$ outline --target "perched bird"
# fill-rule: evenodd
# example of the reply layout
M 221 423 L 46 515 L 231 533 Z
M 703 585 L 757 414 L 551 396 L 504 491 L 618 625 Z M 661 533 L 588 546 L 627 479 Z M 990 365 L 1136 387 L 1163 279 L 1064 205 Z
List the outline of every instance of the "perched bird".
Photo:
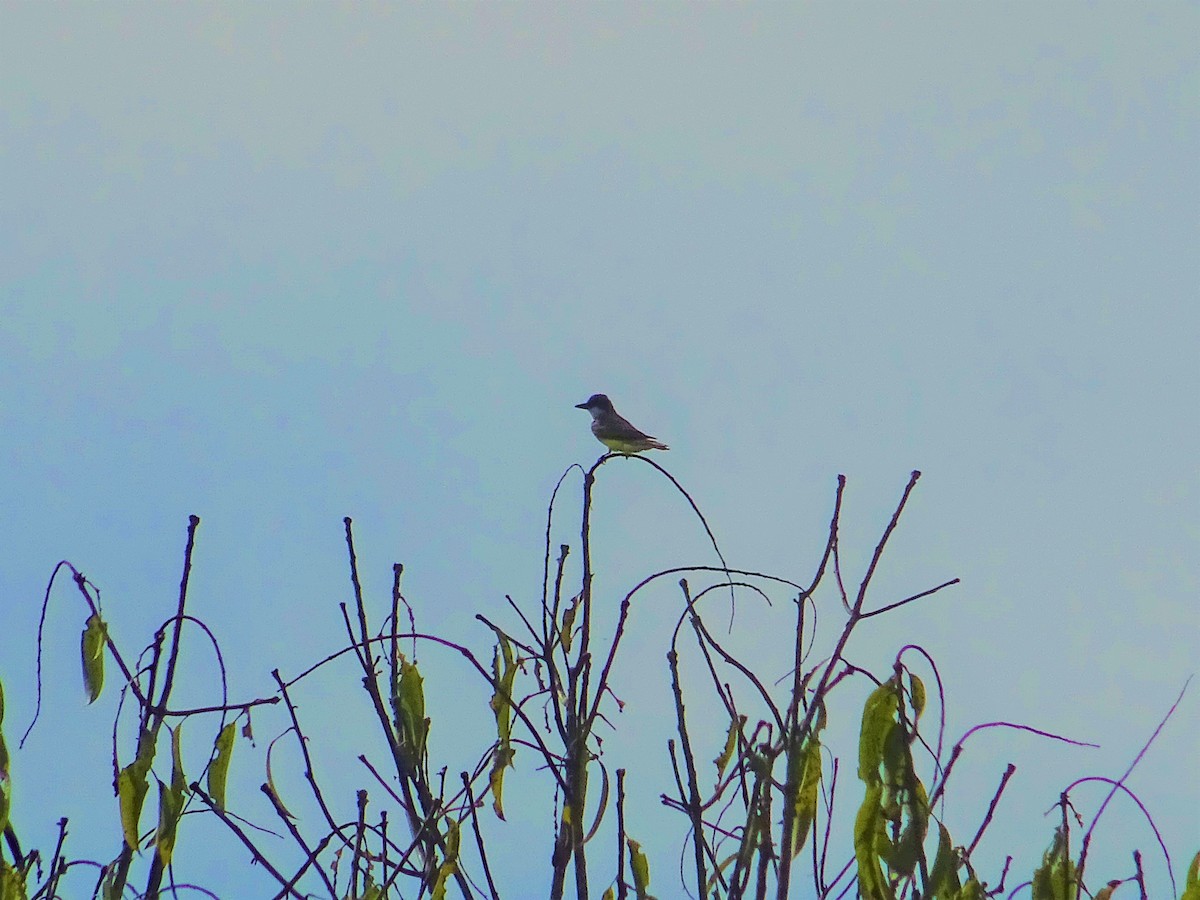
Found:
M 594 436 L 612 451 L 624 454 L 631 454 L 651 449 L 668 450 L 668 446 L 639 430 L 617 413 L 608 397 L 603 394 L 593 394 L 586 402 L 576 405 L 576 408 L 587 410 L 593 418 L 591 429 Z

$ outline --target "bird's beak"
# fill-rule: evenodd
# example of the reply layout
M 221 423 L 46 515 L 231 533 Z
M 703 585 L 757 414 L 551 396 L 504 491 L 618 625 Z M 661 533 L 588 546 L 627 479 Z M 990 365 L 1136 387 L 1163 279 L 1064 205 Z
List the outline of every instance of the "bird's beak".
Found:
M 575 408 L 582 409 L 586 410 L 588 408 L 586 403 L 583 403 L 575 405 Z

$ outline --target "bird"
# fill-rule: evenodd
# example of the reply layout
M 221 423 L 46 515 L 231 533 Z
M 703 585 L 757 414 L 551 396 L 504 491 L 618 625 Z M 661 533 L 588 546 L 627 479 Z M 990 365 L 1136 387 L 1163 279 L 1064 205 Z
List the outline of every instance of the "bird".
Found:
M 589 412 L 593 418 L 591 429 L 594 437 L 612 451 L 627 455 L 651 449 L 668 450 L 668 446 L 653 437 L 642 432 L 617 413 L 612 403 L 605 394 L 593 394 L 588 400 L 575 406 Z

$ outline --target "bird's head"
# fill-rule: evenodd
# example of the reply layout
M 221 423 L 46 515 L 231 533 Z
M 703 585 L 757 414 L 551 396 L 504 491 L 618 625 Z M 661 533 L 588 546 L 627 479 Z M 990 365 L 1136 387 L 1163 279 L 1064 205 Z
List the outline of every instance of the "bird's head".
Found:
M 583 403 L 576 405 L 576 408 L 583 409 L 593 413 L 600 412 L 612 412 L 614 408 L 610 400 L 606 395 L 597 393 L 591 396 Z

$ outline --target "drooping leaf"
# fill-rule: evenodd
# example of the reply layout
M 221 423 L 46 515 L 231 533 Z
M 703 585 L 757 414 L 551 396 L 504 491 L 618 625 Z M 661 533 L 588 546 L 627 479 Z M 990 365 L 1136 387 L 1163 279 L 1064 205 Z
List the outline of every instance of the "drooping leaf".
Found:
M 0 834 L 7 827 L 11 808 L 11 759 L 4 740 L 2 727 L 0 730 Z M 0 683 L 0 727 L 3 723 L 4 711 L 4 700 L 2 683 Z
M 900 874 L 910 876 L 914 874 L 920 861 L 923 857 L 925 840 L 928 830 L 930 814 L 928 798 L 923 785 L 917 778 L 915 773 L 910 772 L 903 788 L 903 810 L 905 814 L 904 824 L 889 861 L 894 871 Z M 907 761 L 911 767 L 911 755 Z
M 893 722 L 888 725 L 884 739 L 882 761 L 884 776 L 885 795 L 884 804 L 892 821 L 899 824 L 901 812 L 901 800 L 912 769 L 911 754 L 902 729 L 898 723 Z
M 1193 859 L 1187 871 L 1184 890 L 1180 900 L 1200 900 L 1200 852 L 1198 852 Z
M 266 785 L 267 789 L 277 805 L 282 815 L 290 819 L 297 818 L 285 806 L 280 795 L 274 785 L 272 760 L 273 756 L 273 750 L 277 742 L 290 732 L 285 732 L 273 739 L 268 746 L 265 765 L 267 778 Z
M 450 878 L 458 872 L 459 826 L 454 820 L 449 820 L 449 828 L 446 838 L 447 859 L 438 866 L 431 896 L 432 900 L 446 900 L 446 888 Z
M 864 706 L 860 736 L 858 777 L 868 785 L 877 784 L 880 780 L 879 767 L 883 763 L 885 745 L 894 724 L 897 710 L 897 699 L 894 686 L 890 680 L 876 688 L 868 698 Z
M 960 882 L 957 875 L 958 861 L 952 845 L 951 837 L 946 827 L 939 822 L 939 839 L 938 848 L 934 863 L 929 874 L 929 881 L 926 888 L 926 896 L 942 900 L 955 900 L 960 888 Z
M 215 740 L 214 745 L 216 752 L 208 770 L 207 783 L 208 792 L 217 808 L 224 811 L 227 779 L 232 753 L 236 738 L 236 722 L 229 722 L 222 729 Z
M 155 843 L 157 852 L 164 866 L 170 865 L 176 838 L 177 826 L 186 802 L 186 782 L 181 759 L 181 726 L 172 731 L 172 773 L 170 785 L 159 782 L 160 793 L 159 822 Z
M 131 850 L 137 850 L 139 841 L 139 823 L 141 812 L 148 787 L 148 775 L 152 762 L 151 756 L 147 754 L 138 758 L 121 770 L 118 776 L 118 799 L 123 833 L 126 844 Z
M 1076 873 L 1074 864 L 1068 856 L 1066 842 L 1061 826 L 1056 831 L 1050 848 L 1044 853 L 1042 866 L 1035 870 L 1032 881 L 1032 900 L 1074 900 L 1076 892 Z
M 409 764 L 416 770 L 424 759 L 429 722 L 425 717 L 423 680 L 415 664 L 402 657 L 400 661 L 400 673 L 394 693 L 394 704 L 396 709 L 398 738 L 401 751 Z
M 81 638 L 81 660 L 84 684 L 90 705 L 99 697 L 103 687 L 104 675 L 104 654 L 106 627 L 98 615 L 92 614 L 87 620 Z
M 795 837 L 792 853 L 793 857 L 799 854 L 806 841 L 808 834 L 817 812 L 819 788 L 822 762 L 821 747 L 819 740 L 815 736 L 808 739 L 799 753 L 801 769 L 795 803 Z
M 926 691 L 923 682 L 917 675 L 910 673 L 910 697 L 913 710 L 913 717 L 914 723 L 921 717 L 926 705 Z
M 627 836 L 626 843 L 629 851 L 630 865 L 636 896 L 640 900 L 650 900 L 651 896 L 649 892 L 650 879 L 649 864 L 647 859 L 638 842 Z
M 0 858 L 0 900 L 26 900 L 27 896 L 24 879 L 19 871 L 4 860 Z
M 171 784 L 172 788 L 182 791 L 186 790 L 187 782 L 183 768 L 181 754 L 181 744 L 182 722 L 172 732 L 172 773 Z
M 155 849 L 164 866 L 170 864 L 175 842 L 177 824 L 183 809 L 183 799 L 181 795 L 176 795 L 172 788 L 160 780 L 156 779 L 159 789 L 159 818 L 155 836 Z
M 117 882 L 118 868 L 116 864 L 112 862 L 109 866 L 104 878 L 102 892 L 103 900 L 122 900 L 123 885 Z
M 746 720 L 744 716 L 740 716 L 736 719 L 731 719 L 727 732 L 724 748 L 714 762 L 718 770 L 718 781 L 722 776 L 725 769 L 733 757 L 741 727 Z
M 569 603 L 563 612 L 560 636 L 560 642 L 564 653 L 570 653 L 573 639 L 573 625 L 578 613 L 581 595 L 576 595 Z
M 883 785 L 878 782 L 867 787 L 863 802 L 856 817 L 854 828 L 854 845 L 859 881 L 859 893 L 864 900 L 894 900 L 894 895 L 879 862 L 880 857 L 890 854 L 890 842 L 887 837 L 885 828 L 886 822 L 881 805 L 883 794 Z
M 493 810 L 499 819 L 504 820 L 503 805 L 503 781 L 505 768 L 511 765 L 516 752 L 510 747 L 497 747 L 492 767 L 489 773 L 489 787 L 493 798 L 492 802 Z
M 495 688 L 490 704 L 495 716 L 497 725 L 497 745 L 489 777 L 489 785 L 493 799 L 493 809 L 499 819 L 504 820 L 503 805 L 503 784 L 504 770 L 512 764 L 516 752 L 511 745 L 511 719 L 512 715 L 511 698 L 518 666 L 509 640 L 504 636 L 498 634 L 498 643 L 494 651 L 493 664 L 493 673 Z

